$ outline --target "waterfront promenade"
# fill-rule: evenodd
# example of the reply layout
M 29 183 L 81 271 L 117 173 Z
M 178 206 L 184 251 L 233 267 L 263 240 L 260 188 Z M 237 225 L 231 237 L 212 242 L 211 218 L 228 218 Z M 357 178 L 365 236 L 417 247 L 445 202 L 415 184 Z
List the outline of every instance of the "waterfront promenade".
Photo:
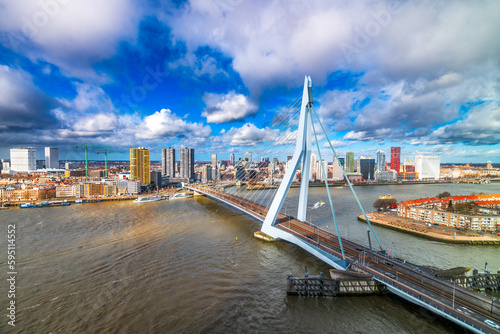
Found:
M 425 238 L 432 240 L 460 244 L 489 245 L 500 245 L 500 237 L 490 234 L 481 234 L 471 231 L 462 231 L 443 226 L 428 225 L 427 223 L 406 218 L 399 217 L 392 213 L 378 212 L 372 212 L 367 214 L 372 224 Z M 366 223 L 366 221 L 363 215 L 359 215 L 358 220 Z

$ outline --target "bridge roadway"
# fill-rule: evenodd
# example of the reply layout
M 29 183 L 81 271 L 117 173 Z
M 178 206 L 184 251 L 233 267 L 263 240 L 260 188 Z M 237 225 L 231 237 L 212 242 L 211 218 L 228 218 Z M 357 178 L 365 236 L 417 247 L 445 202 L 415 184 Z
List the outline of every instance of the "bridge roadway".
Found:
M 390 291 L 416 304 L 426 308 L 468 329 L 478 333 L 500 333 L 500 329 L 496 329 L 484 322 L 488 319 L 500 325 L 500 303 L 492 301 L 484 296 L 422 271 L 419 267 L 404 260 L 386 256 L 378 252 L 367 249 L 363 246 L 342 238 L 343 247 L 347 258 L 353 270 L 358 270 L 370 274 L 376 280 L 386 285 Z M 292 234 L 318 249 L 341 259 L 345 258 L 341 254 L 337 236 L 307 222 L 302 222 L 284 214 L 280 213 L 274 226 Z M 191 185 L 185 187 L 189 189 L 231 206 L 262 221 L 265 219 L 268 209 L 257 203 L 211 188 Z

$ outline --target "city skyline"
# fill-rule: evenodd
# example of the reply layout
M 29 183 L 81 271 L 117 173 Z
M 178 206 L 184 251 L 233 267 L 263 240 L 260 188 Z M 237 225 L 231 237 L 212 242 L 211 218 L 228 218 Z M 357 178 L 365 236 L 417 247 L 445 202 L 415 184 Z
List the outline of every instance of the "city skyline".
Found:
M 114 2 L 50 1 L 46 3 L 32 0 L 21 3 L 9 2 L 0 8 L 3 19 L 0 27 L 0 159 L 8 159 L 11 147 L 35 147 L 38 159 L 43 160 L 43 147 L 58 147 L 60 160 L 82 160 L 84 155 L 77 145 L 106 145 L 120 152 L 135 147 L 148 147 L 152 160 L 161 160 L 161 149 L 167 147 L 193 147 L 202 161 L 215 152 L 226 161 L 231 153 L 241 157 L 256 144 L 262 144 L 269 133 L 284 134 L 273 127 L 273 121 L 300 92 L 304 75 L 311 75 L 316 108 L 326 127 L 333 144 L 342 155 L 351 151 L 374 159 L 378 150 L 388 151 L 393 146 L 401 147 L 401 158 L 418 154 L 442 156 L 442 163 L 500 163 L 499 104 L 500 49 L 495 33 L 500 27 L 495 15 L 500 8 L 498 1 L 485 1 L 480 7 L 463 1 L 437 3 L 426 1 L 353 1 L 349 3 L 319 1 L 306 10 L 293 3 L 273 1 L 260 5 L 239 1 L 200 1 L 135 3 L 129 0 Z M 112 155 L 111 160 L 126 160 L 127 153 Z M 90 151 L 89 159 L 103 159 Z

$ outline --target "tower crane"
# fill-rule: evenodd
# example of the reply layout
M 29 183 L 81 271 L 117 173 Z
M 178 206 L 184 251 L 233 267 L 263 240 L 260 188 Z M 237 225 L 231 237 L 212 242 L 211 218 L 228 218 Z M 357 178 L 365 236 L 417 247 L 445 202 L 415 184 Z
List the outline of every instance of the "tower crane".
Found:
M 109 146 L 92 146 L 84 145 L 82 146 L 74 146 L 77 148 L 84 148 L 85 150 L 85 165 L 86 177 L 88 177 L 88 149 L 91 148 L 109 148 Z
M 111 152 L 104 149 L 104 151 L 97 151 L 96 154 L 104 154 L 105 160 L 105 176 L 107 179 L 108 175 L 107 160 L 107 155 L 113 153 L 125 153 L 122 151 L 113 151 Z

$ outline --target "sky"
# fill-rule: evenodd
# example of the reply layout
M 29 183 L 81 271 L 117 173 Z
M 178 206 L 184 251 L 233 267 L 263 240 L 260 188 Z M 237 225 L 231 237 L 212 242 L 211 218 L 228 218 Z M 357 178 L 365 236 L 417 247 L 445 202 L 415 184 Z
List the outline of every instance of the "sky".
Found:
M 44 158 L 43 146 L 59 147 L 61 160 L 82 160 L 84 150 L 75 146 L 108 146 L 110 160 L 128 160 L 130 147 L 150 148 L 152 160 L 161 160 L 161 147 L 194 147 L 197 160 L 210 160 L 211 153 L 217 153 L 220 160 L 229 160 L 230 152 L 241 158 L 245 152 L 269 139 L 268 134 L 283 135 L 288 129 L 273 127 L 273 120 L 301 93 L 305 75 L 310 76 L 313 84 L 314 105 L 338 153 L 355 152 L 356 156 L 375 157 L 378 149 L 390 156 L 390 146 L 401 146 L 404 159 L 413 160 L 415 153 L 440 156 L 443 163 L 500 163 L 500 42 L 500 1 L 438 0 L 352 0 L 348 1 L 244 0 L 137 1 L 127 0 L 0 0 L 0 158 L 9 159 L 9 148 L 36 147 L 38 160 Z M 88 158 L 103 160 L 102 156 L 90 153 Z

